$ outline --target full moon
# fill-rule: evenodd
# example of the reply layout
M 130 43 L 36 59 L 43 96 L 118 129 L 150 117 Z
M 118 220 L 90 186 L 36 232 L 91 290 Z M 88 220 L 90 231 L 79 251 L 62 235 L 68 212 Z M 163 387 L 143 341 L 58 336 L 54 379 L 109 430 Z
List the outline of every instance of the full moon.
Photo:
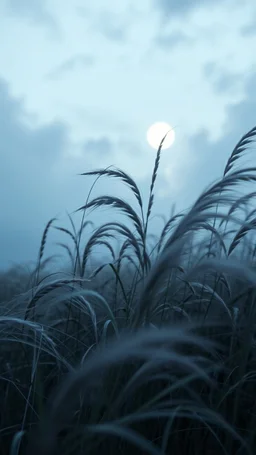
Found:
M 150 126 L 147 132 L 147 140 L 150 146 L 155 149 L 157 150 L 158 149 L 163 138 L 165 137 L 165 139 L 162 146 L 162 149 L 166 149 L 171 147 L 174 142 L 175 138 L 175 133 L 173 129 L 168 123 L 162 122 L 157 122 Z

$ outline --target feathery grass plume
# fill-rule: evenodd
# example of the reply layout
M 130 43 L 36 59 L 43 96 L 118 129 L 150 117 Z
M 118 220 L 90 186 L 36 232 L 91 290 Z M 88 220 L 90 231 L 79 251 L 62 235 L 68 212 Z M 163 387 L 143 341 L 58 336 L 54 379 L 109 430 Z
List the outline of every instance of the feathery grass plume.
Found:
M 208 219 L 212 217 L 231 219 L 235 220 L 235 218 L 221 214 L 217 214 L 205 211 L 218 203 L 229 203 L 233 201 L 231 195 L 227 196 L 220 195 L 220 192 L 226 192 L 241 181 L 256 180 L 256 176 L 252 173 L 256 171 L 256 168 L 247 168 L 240 171 L 236 171 L 214 184 L 200 196 L 192 207 L 188 214 L 184 216 L 174 231 L 170 236 L 164 247 L 162 253 L 153 271 L 149 276 L 145 291 L 142 294 L 142 298 L 136 314 L 135 326 L 142 321 L 142 318 L 145 313 L 149 314 L 149 310 L 151 302 L 152 291 L 160 277 L 166 271 L 166 267 L 172 268 L 179 266 L 180 256 L 187 239 L 188 233 L 194 230 Z M 169 248 L 173 245 L 173 249 Z M 241 224 L 240 220 L 237 220 Z
M 95 245 L 103 245 L 108 249 L 111 254 L 111 256 L 114 262 L 116 260 L 115 255 L 116 257 L 115 252 L 113 248 L 110 243 L 105 240 L 98 240 L 96 244 L 95 242 Z
M 223 284 L 227 292 L 228 296 L 228 298 L 231 298 L 231 294 L 232 294 L 231 290 L 231 286 L 225 273 L 219 271 L 218 279 L 220 284 Z
M 245 195 L 244 195 L 235 201 L 232 205 L 228 213 L 228 215 L 230 215 L 236 211 L 240 206 L 245 205 L 247 204 L 250 199 L 256 197 L 256 192 L 252 192 Z
M 48 293 L 64 286 L 71 287 L 69 288 L 73 289 L 73 286 L 69 286 L 72 284 L 72 285 L 80 283 L 87 280 L 80 278 L 73 278 L 71 279 L 57 280 L 49 284 L 47 284 L 38 288 L 35 292 L 35 293 L 28 303 L 26 310 L 24 319 L 27 320 L 29 316 L 30 312 L 30 311 L 34 309 L 36 304 L 40 299 L 48 294 Z
M 249 233 L 251 229 L 255 229 L 256 227 L 256 218 L 252 219 L 254 220 L 250 220 L 250 222 L 243 225 L 239 230 L 232 241 L 229 248 L 228 252 L 228 256 L 230 255 L 239 244 L 244 237 Z
M 137 214 L 131 206 L 131 205 L 121 199 L 117 197 L 107 196 L 101 196 L 94 199 L 85 205 L 76 210 L 78 211 L 85 210 L 85 209 L 92 208 L 100 207 L 108 205 L 118 209 L 122 212 L 126 214 L 133 222 L 136 229 L 141 239 L 143 239 L 143 233 L 142 222 Z
M 168 249 L 168 251 L 163 251 L 155 264 L 150 271 L 147 277 L 144 288 L 141 294 L 133 319 L 131 323 L 132 327 L 137 328 L 145 323 L 148 324 L 148 320 L 150 312 L 152 309 L 152 299 L 156 286 L 160 283 L 163 276 L 166 272 L 171 270 L 171 269 L 180 267 L 180 260 L 183 248 L 188 238 L 191 233 L 186 233 L 183 237 L 175 241 Z
M 244 135 L 242 137 L 236 145 L 231 154 L 228 160 L 225 168 L 223 173 L 223 177 L 225 177 L 233 167 L 238 158 L 241 156 L 242 152 L 246 150 L 248 145 L 252 143 L 255 139 L 256 133 L 256 127 L 253 127 L 251 130 Z M 217 213 L 219 205 L 217 203 L 216 208 L 216 213 Z M 214 219 L 213 227 L 215 227 L 216 219 Z M 211 243 L 213 237 L 211 235 Z M 221 223 L 225 222 L 224 221 L 223 219 Z M 211 246 L 210 245 L 209 252 L 211 248 Z M 231 213 L 234 211 L 233 209 Z
M 226 246 L 222 237 L 220 233 L 212 226 L 209 223 L 205 222 L 200 223 L 200 221 L 197 226 L 191 230 L 198 231 L 201 229 L 208 231 L 210 231 L 216 238 L 216 240 L 222 248 L 226 256 L 227 251 L 226 250 Z
M 89 314 L 93 323 L 93 319 L 95 320 L 96 315 L 93 307 L 95 308 L 97 307 L 105 310 L 108 318 L 110 319 L 115 331 L 115 335 L 118 336 L 118 327 L 112 310 L 106 299 L 97 292 L 92 290 L 77 288 L 74 293 L 73 287 L 69 286 L 70 290 L 53 298 L 56 305 L 66 301 L 72 296 L 73 298 L 72 302 L 72 306 L 78 308 L 79 310 L 83 310 L 84 314 Z M 93 306 L 89 303 L 88 297 L 93 301 Z M 85 311 L 88 307 L 89 313 Z M 94 324 L 94 325 L 96 329 L 96 324 Z
M 88 220 L 84 222 L 80 228 L 78 232 L 78 237 L 81 237 L 82 235 L 82 234 L 87 226 L 91 226 L 93 230 L 94 228 L 94 223 L 92 221 Z
M 60 227 L 56 226 L 58 227 L 53 227 L 57 230 L 67 234 L 72 240 L 74 244 L 75 248 L 76 257 L 79 256 L 79 251 L 77 238 L 76 237 L 72 232 L 65 228 Z M 72 265 L 74 261 L 72 259 Z M 72 254 L 71 256 L 73 257 Z
M 104 237 L 111 238 L 115 238 L 115 236 L 107 231 L 102 229 L 103 227 L 102 225 L 101 228 L 97 229 L 94 234 L 90 237 L 85 246 L 82 258 L 81 273 L 81 277 L 83 277 L 85 273 L 86 264 L 90 254 L 93 248 L 98 245 L 104 245 L 110 252 L 112 256 L 113 260 L 115 260 L 115 253 L 113 247 L 107 241 L 103 239 Z
M 130 246 L 130 244 L 129 240 L 126 239 L 123 243 L 120 249 L 118 257 L 118 270 L 120 269 L 122 260 L 124 255 L 126 251 Z
M 247 146 L 253 142 L 255 140 L 256 136 L 256 126 L 244 135 L 242 137 L 233 150 L 230 157 L 227 162 L 226 166 L 224 170 L 223 176 L 226 176 L 228 172 L 232 169 L 234 164 L 241 155 L 247 148 Z
M 200 263 L 195 265 L 191 270 L 187 272 L 186 277 L 187 279 L 201 270 L 205 271 L 208 270 L 218 270 L 223 273 L 223 272 L 232 276 L 236 276 L 243 281 L 247 282 L 251 285 L 256 285 L 256 273 L 249 267 L 244 264 L 242 264 L 237 260 L 235 260 L 229 257 L 225 259 L 221 258 L 217 259 L 208 259 Z
M 73 233 L 67 229 L 62 227 L 55 226 L 54 229 L 58 230 L 67 234 L 73 241 L 76 247 L 77 250 L 77 240 Z
M 78 252 L 80 248 L 80 244 L 83 230 L 83 226 L 85 222 L 85 217 L 86 209 L 84 209 L 80 227 L 78 237 Z M 100 179 L 101 175 L 98 175 L 91 186 L 86 200 L 86 204 L 84 205 L 87 205 L 93 189 L 99 179 Z M 74 276 L 75 276 L 77 269 L 77 263 L 81 274 L 81 269 L 80 271 L 81 266 L 80 262 L 80 258 L 79 254 L 77 255 L 76 256 L 74 272 Z M 107 169 L 111 166 L 109 166 L 105 169 Z M 77 211 L 73 212 L 74 213 Z
M 121 271 L 121 266 L 122 260 L 126 259 L 124 258 L 129 258 L 131 257 L 127 254 L 125 254 L 126 250 L 128 250 L 130 246 L 130 242 L 126 239 L 123 243 L 120 249 L 116 263 L 117 267 L 116 268 L 116 282 L 115 286 L 114 305 L 115 310 L 116 312 L 117 303 L 118 287 L 119 279 Z
M 210 218 L 215 218 L 235 220 L 241 224 L 240 220 L 237 220 L 233 217 L 227 217 L 227 215 L 214 213 L 213 212 L 207 213 L 205 211 L 219 204 L 229 204 L 233 202 L 234 198 L 231 194 L 224 196 L 220 193 L 230 192 L 239 182 L 256 181 L 256 168 L 247 168 L 239 171 L 235 171 L 223 178 L 213 185 L 207 190 L 201 194 L 188 213 L 184 216 L 167 242 L 164 248 L 168 248 L 170 244 L 180 237 L 184 235 L 186 231 L 197 227 L 199 223 L 206 221 Z
M 225 168 L 223 173 L 223 177 L 225 177 L 233 167 L 238 158 L 241 156 L 242 152 L 246 150 L 248 145 L 255 139 L 256 131 L 256 127 L 254 127 L 248 132 L 244 135 L 242 137 L 233 150 L 228 160 Z M 211 248 L 211 244 L 213 237 L 212 235 L 211 238 L 209 250 L 210 253 Z M 216 219 L 215 217 L 213 224 L 213 227 L 215 227 Z M 218 212 L 218 208 L 219 206 L 217 203 L 216 208 L 216 213 Z
M 232 234 L 236 234 L 237 232 L 237 230 L 235 229 L 231 229 L 229 230 L 221 233 L 221 237 L 224 242 L 224 239 Z M 211 246 L 213 247 L 218 244 L 218 240 L 215 238 L 212 242 Z M 211 243 L 207 243 L 205 246 L 206 249 L 209 250 L 210 244 Z M 229 219 L 228 217 L 227 219 L 223 221 L 227 221 L 225 222 L 228 223 Z M 225 248 L 226 250 L 226 245 Z M 225 253 L 226 255 L 226 252 Z
M 110 264 L 106 263 L 104 264 L 103 264 L 98 267 L 93 271 L 89 277 L 89 280 L 91 280 L 97 276 L 101 271 L 109 265 Z
M 228 217 L 229 217 L 239 208 L 247 205 L 249 200 L 254 197 L 256 196 L 256 192 L 251 192 L 237 199 L 231 206 L 228 212 Z M 229 220 L 229 218 L 226 220 L 222 219 L 219 224 L 219 228 L 226 222 L 225 230 L 227 229 L 227 225 Z M 223 239 L 224 237 L 236 232 L 235 230 L 229 230 L 228 232 L 224 231 L 222 235 L 223 235 Z M 252 216 L 255 212 L 255 209 L 253 211 L 249 213 L 245 220 L 246 223 L 250 217 L 252 213 Z
M 72 268 L 73 270 L 74 268 L 74 266 L 75 260 L 71 251 L 70 247 L 68 245 L 58 242 L 57 241 L 57 245 L 60 246 L 67 251 L 69 257 L 71 262 Z
M 249 219 L 250 218 L 255 215 L 256 211 L 256 209 L 254 209 L 250 212 L 249 213 L 246 218 L 245 221 L 247 222 Z
M 70 251 L 68 246 L 65 248 L 68 252 L 70 259 L 72 258 L 71 262 L 73 270 L 74 276 L 75 276 L 76 267 L 77 261 L 78 263 L 78 267 L 81 274 L 81 264 L 79 246 L 82 234 L 87 226 L 95 227 L 93 222 L 89 220 L 82 222 L 77 234 L 76 229 L 73 220 L 70 215 L 69 213 L 68 215 L 69 219 L 73 229 L 74 234 L 70 231 L 66 229 L 60 228 L 56 228 L 70 236 L 75 246 L 75 251 L 76 255 L 74 260 L 72 253 L 70 256 Z M 63 243 L 60 245 L 64 247 Z
M 168 131 L 163 138 L 160 143 L 156 156 L 152 176 L 149 194 L 148 206 L 147 210 L 145 223 L 144 226 L 144 236 L 142 237 L 144 241 L 143 244 L 143 249 L 144 257 L 146 254 L 146 242 L 148 226 L 149 220 L 151 213 L 154 201 L 154 193 L 153 193 L 157 175 L 158 170 L 160 162 L 161 153 L 163 144 L 169 131 Z M 146 267 L 146 271 L 148 271 L 150 267 Z
M 116 269 L 114 265 L 110 263 L 109 265 L 110 267 L 113 271 L 116 277 L 116 281 L 120 284 L 120 287 L 122 291 L 123 297 L 124 295 L 125 305 L 125 309 L 127 320 L 129 317 L 130 310 L 129 305 L 129 303 L 124 287 L 123 283 L 118 270 Z
M 126 226 L 121 223 L 115 222 L 110 222 L 102 225 L 93 233 L 91 237 L 88 241 L 84 251 L 83 258 L 83 263 L 86 262 L 88 256 L 92 248 L 98 240 L 105 236 L 109 238 L 114 238 L 117 236 L 109 232 L 113 231 L 120 234 L 125 237 L 128 244 L 135 250 L 135 254 L 138 260 L 141 267 L 143 267 L 143 263 L 139 246 L 138 241 L 132 233 Z
M 170 230 L 173 226 L 174 221 L 184 216 L 183 212 L 182 214 L 177 214 L 173 216 L 166 222 L 164 227 L 161 232 L 160 237 L 157 248 L 157 252 L 159 253 L 161 249 L 166 236 Z
M 230 310 L 228 306 L 218 293 L 212 288 L 208 285 L 206 284 L 202 284 L 198 282 L 190 282 L 190 285 L 194 287 L 195 288 L 200 288 L 207 292 L 207 293 L 211 295 L 211 299 L 210 302 L 211 304 L 214 297 L 215 299 L 215 301 L 220 303 L 229 317 L 231 322 L 232 322 L 232 315 Z M 209 310 L 209 306 L 208 309 L 206 313 L 206 317 Z
M 135 261 L 131 255 L 125 254 L 124 254 L 122 258 L 123 259 L 127 259 L 128 263 L 130 263 L 132 265 L 134 270 L 136 270 L 138 278 L 139 277 L 141 276 L 140 271 L 138 267 L 138 265 L 136 261 Z
M 125 254 L 124 256 L 123 254 L 123 259 L 127 259 L 127 272 L 129 270 L 128 266 L 131 265 L 131 269 L 133 276 L 129 291 L 128 292 L 128 304 L 130 311 L 133 311 L 133 307 L 132 307 L 134 299 L 135 299 L 136 292 L 140 283 L 141 283 L 144 278 L 143 274 L 142 273 L 141 268 L 139 268 L 138 263 L 131 255 Z
M 123 223 L 117 222 L 110 222 L 103 224 L 97 231 L 100 236 L 104 232 L 113 231 L 121 235 L 127 239 L 128 241 L 129 239 L 130 244 L 134 251 L 135 255 L 137 258 L 140 266 L 143 271 L 144 263 L 144 259 L 141 253 L 141 250 L 139 241 L 131 231 L 130 229 L 126 227 Z M 149 261 L 149 257 L 146 257 L 146 260 Z
M 33 448 L 38 455 L 43 454 L 56 453 L 57 436 L 63 428 L 70 424 L 80 396 L 83 395 L 84 406 L 93 395 L 88 391 L 94 386 L 98 387 L 95 377 L 99 379 L 99 389 L 95 397 L 98 401 L 105 390 L 100 386 L 103 376 L 114 366 L 129 364 L 134 360 L 145 365 L 145 374 L 136 376 L 138 369 L 136 369 L 130 383 L 121 390 L 121 395 L 115 397 L 114 406 L 120 409 L 118 403 L 127 402 L 128 393 L 147 382 L 155 371 L 164 368 L 166 372 L 173 372 L 172 366 L 176 365 L 181 374 L 190 375 L 190 381 L 193 377 L 200 378 L 207 382 L 210 378 L 207 370 L 212 364 L 212 360 L 207 359 L 205 353 L 214 355 L 214 347 L 212 343 L 182 329 L 175 328 L 171 330 L 143 330 L 130 336 L 124 336 L 118 340 L 99 350 L 89 357 L 82 367 L 68 377 L 49 403 L 48 411 L 40 424 L 40 432 L 34 442 L 38 446 Z M 96 422 L 89 422 L 84 425 L 85 430 L 81 436 L 87 439 L 87 451 L 91 443 L 89 431 L 92 431 L 91 424 L 97 424 L 95 428 L 101 429 L 100 425 L 111 425 L 120 422 L 125 429 L 127 423 L 154 417 L 151 413 L 155 410 L 155 418 L 161 417 L 161 400 L 168 397 L 169 389 L 161 391 L 160 397 L 154 396 L 152 397 L 155 402 L 154 406 L 148 403 L 148 407 L 142 408 L 134 412 L 118 417 L 117 410 L 115 413 L 117 418 L 113 422 L 114 415 L 109 419 L 95 415 Z M 183 355 L 178 348 L 179 346 L 196 347 L 202 354 L 195 357 Z M 187 402 L 183 402 L 183 409 L 187 409 L 191 406 L 190 416 L 193 416 L 193 406 L 197 408 L 198 413 L 206 411 L 205 406 L 201 406 L 192 399 Z M 170 415 L 176 406 L 174 399 L 171 405 L 169 401 L 164 416 Z M 176 390 L 176 381 L 172 379 L 174 393 Z M 177 383 L 177 388 L 182 387 L 181 381 Z M 121 432 L 119 436 L 124 436 Z M 182 406 L 182 402 L 178 403 Z
M 48 354 L 59 364 L 63 364 L 67 369 L 70 372 L 74 370 L 72 366 L 60 355 L 52 338 L 48 335 L 44 329 L 40 324 L 30 321 L 26 321 L 20 318 L 8 316 L 0 316 L 1 338 L 1 344 L 9 342 L 9 347 L 16 343 L 22 346 L 30 346 Z M 26 329 L 26 336 L 24 336 L 24 325 Z
M 94 175 L 113 177 L 119 179 L 121 179 L 132 191 L 139 204 L 141 211 L 142 219 L 143 217 L 143 204 L 141 194 L 137 185 L 133 179 L 126 173 L 120 169 L 117 168 L 113 170 L 107 169 L 101 169 L 88 172 L 81 174 L 82 175 L 87 175 L 85 176 Z
M 136 274 L 138 278 L 140 275 L 140 271 L 138 267 L 138 265 L 131 255 L 125 252 L 131 247 L 130 242 L 129 240 L 125 240 L 122 245 L 120 249 L 119 254 L 117 261 L 117 267 L 118 273 L 120 273 L 122 261 L 125 259 L 127 259 L 129 263 L 131 263 L 133 266 L 134 270 L 136 270 Z
M 157 175 L 158 168 L 159 168 L 161 153 L 163 144 L 165 139 L 169 132 L 170 131 L 168 131 L 163 138 L 160 143 L 159 147 L 157 151 L 154 167 L 152 175 L 149 196 L 148 207 L 146 216 L 145 231 L 145 235 L 147 234 L 147 230 L 148 224 L 149 219 L 153 205 L 154 199 L 154 195 L 153 193 Z
M 256 167 L 251 167 L 235 171 L 219 180 L 215 184 L 211 185 L 209 189 L 203 193 L 201 195 L 193 206 L 198 205 L 203 202 L 205 198 L 218 194 L 218 197 L 220 192 L 224 192 L 231 191 L 232 187 L 236 186 L 241 182 L 248 182 L 256 180 L 254 173 L 256 172 Z
M 76 228 L 73 220 L 70 214 L 68 213 L 67 213 L 69 220 L 73 230 L 75 238 L 77 235 Z
M 37 272 L 36 273 L 34 286 L 36 286 L 38 282 L 41 262 L 44 252 L 48 232 L 53 222 L 56 221 L 56 218 L 52 218 L 47 224 L 44 230 L 43 235 L 41 241 L 38 259 L 37 269 L 36 267 Z
M 157 154 L 151 182 L 149 200 L 147 212 L 146 221 L 144 222 L 143 206 L 140 192 L 136 184 L 132 178 L 119 169 L 111 170 L 107 169 L 103 170 L 97 170 L 80 174 L 83 175 L 92 175 L 105 176 L 119 178 L 127 184 L 135 196 L 139 204 L 141 211 L 141 219 L 137 214 L 131 206 L 131 205 L 119 198 L 107 196 L 101 196 L 87 203 L 76 211 L 108 205 L 115 207 L 124 212 L 133 222 L 142 242 L 143 253 L 145 257 L 146 268 L 150 267 L 149 257 L 146 253 L 146 240 L 149 217 L 151 212 L 154 197 L 153 192 L 160 160 L 161 149 L 166 136 L 165 135 L 160 144 Z

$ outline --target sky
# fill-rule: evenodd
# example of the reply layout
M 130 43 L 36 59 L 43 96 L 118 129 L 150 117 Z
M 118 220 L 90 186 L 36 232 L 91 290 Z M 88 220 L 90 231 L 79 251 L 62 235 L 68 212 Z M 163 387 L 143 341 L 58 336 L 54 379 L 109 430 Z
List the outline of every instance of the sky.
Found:
M 44 228 L 49 219 L 57 217 L 59 226 L 70 227 L 67 215 L 83 205 L 93 182 L 92 178 L 79 175 L 84 172 L 113 165 L 120 168 L 133 176 L 146 198 L 156 152 L 146 143 L 146 133 L 149 126 L 156 121 L 166 121 L 175 129 L 176 141 L 170 149 L 163 151 L 156 188 L 156 203 L 154 212 L 168 216 L 174 203 L 179 211 L 189 207 L 206 187 L 220 177 L 233 147 L 243 134 L 256 125 L 256 96 L 256 3 L 251 0 L 139 0 L 83 2 L 75 0 L 0 0 L 0 164 L 1 191 L 0 236 L 0 268 L 5 269 L 12 265 L 35 260 Z M 126 198 L 136 206 L 136 202 L 123 186 L 112 180 L 99 179 L 92 193 L 92 198 L 106 193 Z M 116 218 L 116 212 L 108 208 L 90 217 L 97 224 Z M 52 230 L 47 253 L 51 255 L 59 250 L 55 243 L 66 239 L 59 232 Z M 74 214 L 74 221 L 79 224 L 81 214 Z

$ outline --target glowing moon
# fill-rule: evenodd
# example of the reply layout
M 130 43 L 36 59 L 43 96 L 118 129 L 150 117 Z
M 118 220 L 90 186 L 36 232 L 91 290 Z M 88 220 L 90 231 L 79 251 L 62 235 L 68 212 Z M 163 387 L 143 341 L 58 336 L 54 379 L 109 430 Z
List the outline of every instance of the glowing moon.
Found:
M 150 146 L 155 149 L 157 150 L 158 149 L 163 138 L 166 136 L 162 146 L 162 149 L 166 149 L 172 146 L 175 140 L 175 133 L 173 129 L 168 123 L 162 122 L 157 122 L 150 126 L 150 127 L 147 132 L 147 140 Z

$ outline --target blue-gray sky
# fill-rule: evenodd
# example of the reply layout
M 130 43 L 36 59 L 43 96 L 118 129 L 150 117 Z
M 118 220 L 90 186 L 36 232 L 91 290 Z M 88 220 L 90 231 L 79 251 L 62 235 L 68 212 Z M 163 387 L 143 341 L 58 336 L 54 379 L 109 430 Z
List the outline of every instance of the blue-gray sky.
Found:
M 120 167 L 132 175 L 145 193 L 149 182 L 155 155 L 146 142 L 146 130 L 153 122 L 162 120 L 170 123 L 176 130 L 176 141 L 172 148 L 163 153 L 156 190 L 157 200 L 155 212 L 169 214 L 173 202 L 181 209 L 188 207 L 207 185 L 220 176 L 232 147 L 242 134 L 256 124 L 256 63 L 255 59 L 256 37 L 256 5 L 254 0 L 191 1 L 185 0 L 114 0 L 85 3 L 80 0 L 1 0 L 0 5 L 0 168 L 1 185 L 0 244 L 1 250 L 0 269 L 12 264 L 35 259 L 42 231 L 49 218 L 57 216 L 63 226 L 67 224 L 66 210 L 71 213 L 85 202 L 92 180 L 76 175 L 91 169 L 113 165 Z M 117 183 L 101 180 L 92 195 L 117 193 Z M 105 211 L 96 218 L 98 222 L 106 220 L 106 213 L 112 213 Z M 128 194 L 118 186 L 119 196 Z M 53 246 L 48 253 L 56 252 Z

